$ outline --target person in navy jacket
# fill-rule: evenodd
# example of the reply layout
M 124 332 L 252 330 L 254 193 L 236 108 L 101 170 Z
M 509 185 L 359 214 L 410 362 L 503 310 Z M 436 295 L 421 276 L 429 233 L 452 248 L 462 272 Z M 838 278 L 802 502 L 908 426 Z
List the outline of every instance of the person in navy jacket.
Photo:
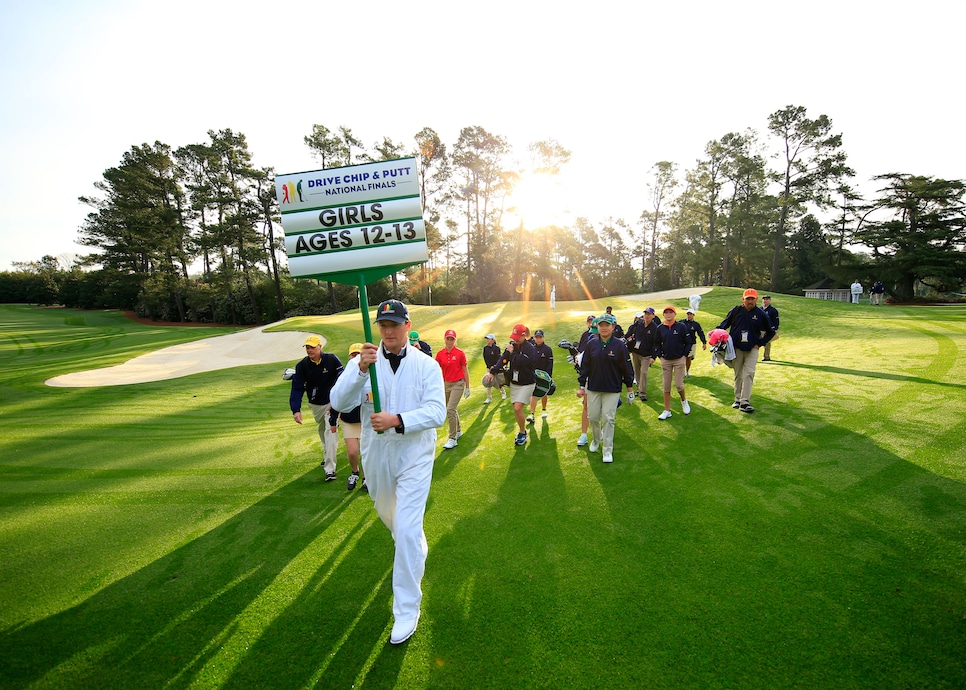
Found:
M 409 343 L 414 346 L 418 347 L 423 353 L 431 357 L 433 357 L 432 347 L 426 342 L 420 339 L 419 333 L 413 330 L 409 335 Z
M 707 350 L 707 340 L 701 324 L 694 319 L 695 310 L 692 308 L 688 308 L 686 312 L 686 321 L 683 323 L 689 328 L 689 337 L 691 346 L 686 357 L 686 363 L 685 378 L 690 376 L 690 369 L 697 352 L 696 346 L 699 338 L 702 343 L 702 349 Z
M 757 304 L 758 295 L 756 290 L 749 288 L 744 291 L 742 303 L 732 309 L 717 328 L 728 330 L 735 349 L 734 370 L 734 402 L 732 407 L 747 413 L 754 413 L 754 407 L 750 404 L 750 400 L 758 357 L 759 348 L 767 344 L 774 336 L 775 330 L 768 316 Z
M 683 414 L 688 415 L 692 411 L 686 398 L 684 384 L 687 356 L 691 349 L 691 330 L 686 323 L 676 321 L 676 309 L 672 306 L 666 306 L 663 311 L 664 322 L 657 329 L 657 344 L 658 354 L 661 358 L 663 378 L 664 410 L 657 418 L 664 421 L 672 416 L 670 405 L 672 378 L 681 400 Z
M 582 359 L 582 354 L 586 348 L 587 342 L 592 338 L 598 337 L 596 325 L 596 317 L 593 315 L 589 315 L 586 320 L 586 330 L 582 333 L 577 345 L 578 359 Z M 581 433 L 577 442 L 577 447 L 582 447 L 588 445 L 588 438 L 587 433 L 589 429 L 589 425 L 587 405 L 587 398 L 584 396 L 582 408 Z M 575 362 L 579 373 L 580 362 Z
M 487 381 L 491 381 L 505 368 L 508 372 L 510 396 L 519 430 L 514 441 L 516 446 L 525 445 L 528 437 L 526 429 L 524 406 L 529 403 L 536 384 L 534 372 L 534 364 L 536 357 L 534 346 L 526 338 L 527 327 L 523 324 L 517 324 L 512 329 L 509 342 L 499 362 L 490 368 L 486 375 Z
M 597 335 L 595 326 L 596 318 L 594 315 L 589 315 L 586 320 L 586 330 L 582 332 L 577 345 L 578 352 L 583 352 L 590 337 Z
M 643 401 L 647 401 L 647 385 L 649 369 L 654 362 L 657 356 L 655 352 L 657 328 L 659 323 L 655 316 L 655 310 L 651 307 L 647 307 L 642 314 L 642 319 L 637 321 L 628 329 L 626 341 L 631 354 L 637 386 L 637 394 Z
M 778 339 L 779 335 L 779 324 L 780 320 L 778 310 L 771 303 L 771 296 L 767 295 L 762 298 L 762 309 L 768 316 L 774 331 L 774 335 L 764 346 L 762 361 L 771 361 L 770 355 L 772 342 Z
M 483 348 L 482 352 L 485 365 L 488 370 L 500 361 L 501 351 L 499 347 L 496 343 L 495 335 L 491 333 L 485 336 L 486 343 Z M 495 382 L 500 390 L 502 399 L 506 400 L 506 393 L 505 386 L 498 382 L 504 380 L 502 373 L 496 377 Z M 492 394 L 493 386 L 486 387 L 487 395 L 484 404 L 492 402 Z
M 620 398 L 622 385 L 626 386 L 629 393 L 633 390 L 633 370 L 626 344 L 614 335 L 615 317 L 605 314 L 597 319 L 598 337 L 588 340 L 581 361 L 577 396 L 587 400 L 588 417 L 593 438 L 589 447 L 590 452 L 595 452 L 602 446 L 604 463 L 613 462 L 614 433 L 616 412 Z
M 552 377 L 553 371 L 554 358 L 552 349 L 544 342 L 545 335 L 543 329 L 537 329 L 534 333 L 534 347 L 536 355 L 536 359 L 534 363 L 534 367 L 545 372 Z M 530 405 L 530 413 L 526 420 L 530 423 L 535 421 L 535 411 L 538 398 L 531 396 Z M 547 418 L 547 410 L 548 396 L 544 395 L 540 400 L 542 405 L 542 417 Z
M 303 421 L 301 407 L 303 396 L 307 395 L 310 408 L 318 429 L 318 433 L 323 446 L 323 465 L 326 483 L 336 479 L 336 457 L 338 442 L 338 435 L 332 433 L 328 420 L 330 408 L 330 392 L 343 369 L 341 362 L 335 354 L 322 352 L 322 339 L 316 335 L 309 335 L 304 342 L 306 355 L 295 367 L 295 373 L 291 379 L 290 406 L 294 421 L 301 425 Z
M 339 411 L 330 405 L 329 420 L 330 430 L 333 435 L 337 434 L 338 426 L 341 420 L 343 438 L 346 448 L 346 452 L 351 471 L 347 481 L 347 490 L 352 491 L 357 487 L 360 476 L 360 465 L 361 457 L 360 442 L 362 425 L 361 420 L 361 404 L 348 411 Z M 349 347 L 348 363 L 358 356 L 362 348 L 362 343 L 354 343 Z M 362 490 L 368 493 L 368 488 L 363 478 L 362 485 Z

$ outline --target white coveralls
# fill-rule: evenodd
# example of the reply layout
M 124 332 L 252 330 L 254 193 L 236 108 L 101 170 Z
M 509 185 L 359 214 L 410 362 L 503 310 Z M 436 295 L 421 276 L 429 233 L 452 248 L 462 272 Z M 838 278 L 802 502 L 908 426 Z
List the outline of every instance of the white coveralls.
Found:
M 376 364 L 381 411 L 401 415 L 406 431 L 400 435 L 394 428 L 377 435 L 371 428 L 370 416 L 373 412 L 370 376 L 350 363 L 331 390 L 330 399 L 335 409 L 352 409 L 361 402 L 361 445 L 362 463 L 370 496 L 381 519 L 393 535 L 395 546 L 393 569 L 393 614 L 396 620 L 413 620 L 418 617 L 422 594 L 420 584 L 424 571 L 428 547 L 423 528 L 423 520 L 433 471 L 437 430 L 447 419 L 442 372 L 435 360 L 422 354 L 418 348 L 407 344 L 404 356 L 394 374 L 380 343 Z

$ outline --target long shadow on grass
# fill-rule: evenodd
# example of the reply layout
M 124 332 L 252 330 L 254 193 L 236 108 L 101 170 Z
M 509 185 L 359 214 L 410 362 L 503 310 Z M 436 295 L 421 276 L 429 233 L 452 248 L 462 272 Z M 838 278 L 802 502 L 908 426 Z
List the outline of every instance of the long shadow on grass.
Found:
M 619 410 L 614 464 L 567 446 L 552 448 L 553 458 L 534 451 L 514 455 L 491 509 L 459 520 L 434 548 L 424 607 L 432 620 L 434 667 L 430 685 L 444 687 L 517 685 L 521 687 L 961 687 L 966 681 L 966 597 L 961 584 L 966 562 L 966 486 L 931 473 L 879 447 L 875 442 L 796 406 L 771 399 L 760 385 L 755 398 L 763 412 L 748 416 L 730 408 L 731 382 L 700 377 L 714 404 L 695 403 L 691 416 L 676 414 L 666 422 L 650 421 L 646 411 Z
M 249 687 L 347 686 L 365 674 L 370 665 L 380 684 L 393 685 L 402 657 L 383 658 L 391 589 L 386 568 L 392 559 L 392 539 L 376 518 L 367 495 L 343 493 L 319 498 L 320 470 L 316 468 L 203 535 L 139 571 L 108 586 L 79 605 L 37 622 L 0 633 L 0 677 L 7 688 L 36 684 L 72 687 L 180 687 L 192 684 Z M 353 501 L 366 501 L 365 509 L 352 508 L 354 517 L 343 516 Z
M 912 376 L 876 371 L 867 371 L 830 366 L 805 364 L 798 362 L 772 360 L 769 364 L 773 366 L 779 366 L 799 368 L 822 372 L 829 374 L 864 377 L 931 386 L 947 387 L 955 389 L 966 390 L 966 384 L 960 384 Z
M 546 616 L 553 616 L 557 601 L 566 597 L 556 568 L 569 559 L 559 550 L 558 519 L 567 512 L 563 474 L 555 459 L 558 453 L 556 440 L 549 435 L 549 423 L 537 422 L 527 446 L 507 448 L 506 456 L 510 458 L 505 477 L 491 511 L 461 520 L 431 549 L 424 589 L 424 613 L 432 622 L 433 657 L 436 661 L 428 685 L 435 687 L 506 687 L 508 677 L 519 687 L 533 686 L 528 666 L 539 663 L 537 650 L 553 643 L 547 638 Z
M 616 469 L 591 465 L 606 498 L 614 529 L 610 577 L 626 584 L 614 590 L 614 605 L 598 617 L 612 639 L 644 632 L 644 653 L 678 660 L 655 670 L 670 685 L 730 682 L 752 685 L 954 686 L 966 680 L 962 645 L 966 628 L 966 597 L 959 583 L 966 556 L 966 488 L 883 450 L 872 440 L 795 406 L 768 399 L 766 385 L 755 394 L 763 414 L 745 415 L 725 406 L 711 411 L 696 405 L 691 417 L 672 416 L 640 460 L 624 463 Z M 701 386 L 726 403 L 733 391 L 727 382 L 701 377 Z M 624 427 L 617 436 L 617 446 L 632 442 Z
M 440 481 L 450 474 L 461 461 L 471 456 L 477 449 L 488 429 L 500 406 L 498 399 L 481 407 L 484 408 L 473 413 L 461 415 L 461 424 L 464 430 L 458 446 L 450 450 L 441 450 L 437 455 L 434 468 L 434 481 Z M 472 424 L 468 421 L 473 418 Z

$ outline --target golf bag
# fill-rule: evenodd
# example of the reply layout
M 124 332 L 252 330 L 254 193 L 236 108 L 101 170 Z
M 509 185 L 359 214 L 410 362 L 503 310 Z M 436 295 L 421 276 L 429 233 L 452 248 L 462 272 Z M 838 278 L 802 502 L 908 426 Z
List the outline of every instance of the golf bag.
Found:
M 533 393 L 533 397 L 540 398 L 554 394 L 556 387 L 550 375 L 546 372 L 537 368 L 534 372 L 536 380 L 536 385 Z

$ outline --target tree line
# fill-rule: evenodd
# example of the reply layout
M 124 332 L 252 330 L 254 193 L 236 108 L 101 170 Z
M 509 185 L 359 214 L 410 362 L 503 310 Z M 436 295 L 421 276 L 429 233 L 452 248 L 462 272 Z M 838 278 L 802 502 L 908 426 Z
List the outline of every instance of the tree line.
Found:
M 556 176 L 570 161 L 571 153 L 556 140 L 535 141 L 517 153 L 505 138 L 477 126 L 464 127 L 451 148 L 428 126 L 407 145 L 385 137 L 367 148 L 348 127 L 315 126 L 302 139 L 323 169 L 410 156 L 417 157 L 430 261 L 368 287 L 373 301 L 391 295 L 422 304 L 548 298 L 552 288 L 559 299 L 578 299 L 706 284 L 767 286 L 771 291 L 793 293 L 826 277 L 841 282 L 882 280 L 892 297 L 905 302 L 925 286 L 937 292 L 961 292 L 966 281 L 964 182 L 888 172 L 873 178 L 880 188 L 867 200 L 855 189 L 842 138 L 825 114 L 811 119 L 803 106 L 788 106 L 768 116 L 766 140 L 752 127 L 707 143 L 702 157 L 683 172 L 675 162 L 659 161 L 649 170 L 639 218 L 575 219 L 570 225 L 527 228 L 512 215 L 513 194 L 525 177 Z M 68 263 L 48 255 L 0 274 L 0 299 L 91 308 L 123 308 L 156 320 L 258 324 L 292 315 L 329 313 L 357 306 L 356 288 L 288 276 L 271 168 L 255 168 L 243 133 L 209 130 L 206 142 L 174 148 L 161 142 L 134 146 L 93 185 L 98 193 L 80 198 L 91 209 L 79 231 L 79 242 L 93 251 Z

